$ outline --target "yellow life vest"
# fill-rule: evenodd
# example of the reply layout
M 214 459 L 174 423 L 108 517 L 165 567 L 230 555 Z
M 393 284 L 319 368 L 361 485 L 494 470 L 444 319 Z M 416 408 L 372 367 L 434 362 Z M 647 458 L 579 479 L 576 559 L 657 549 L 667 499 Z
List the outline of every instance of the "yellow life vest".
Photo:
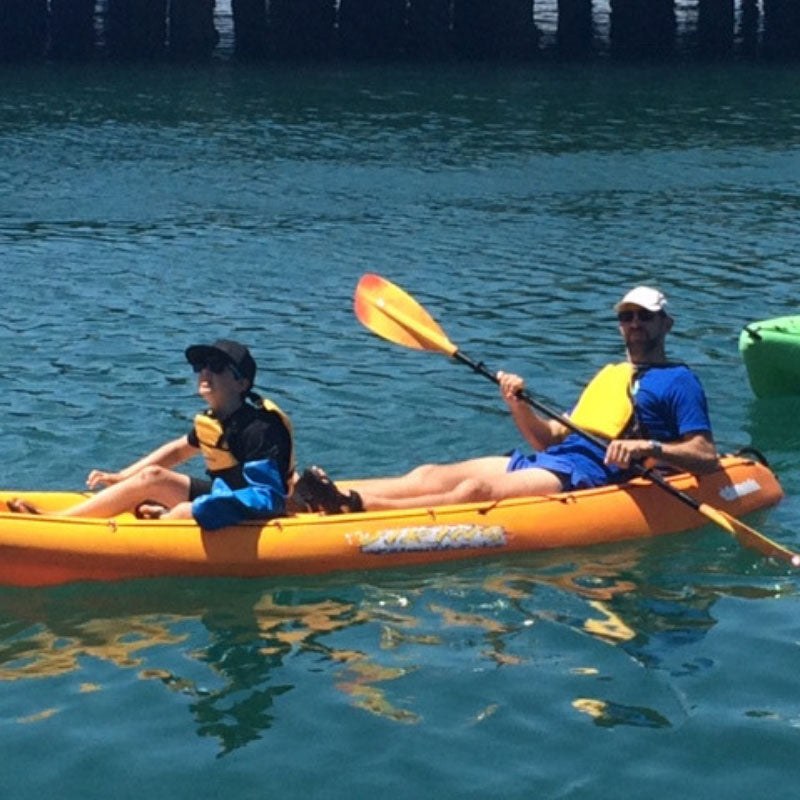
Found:
M 207 411 L 194 416 L 194 429 L 205 460 L 206 468 L 210 473 L 220 472 L 238 465 L 239 461 L 231 451 L 225 438 L 221 421 Z M 286 477 L 288 480 L 295 470 L 293 431 L 292 424 L 287 414 L 276 404 L 268 398 L 259 398 L 258 409 L 277 414 L 289 434 L 290 440 L 289 473 Z
M 632 383 L 634 375 L 634 367 L 629 361 L 605 366 L 596 374 L 583 391 L 573 411 L 568 415 L 571 421 L 583 429 L 609 439 L 619 438 L 628 427 L 633 417 Z

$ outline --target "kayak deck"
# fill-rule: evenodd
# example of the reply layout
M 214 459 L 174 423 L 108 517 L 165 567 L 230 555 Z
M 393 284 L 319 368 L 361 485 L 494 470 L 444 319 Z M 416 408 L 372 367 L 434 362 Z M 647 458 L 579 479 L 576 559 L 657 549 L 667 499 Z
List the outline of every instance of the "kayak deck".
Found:
M 751 323 L 745 326 L 739 336 L 739 349 L 745 365 L 752 390 L 757 397 L 763 397 L 800 394 L 800 315 L 782 317 Z
M 215 531 L 204 531 L 191 520 L 140 520 L 127 513 L 111 519 L 60 517 L 50 513 L 32 515 L 0 511 L 0 584 L 23 586 L 49 585 L 81 580 L 115 580 L 162 576 L 256 577 L 313 575 L 337 571 L 410 566 L 561 547 L 579 547 L 689 530 L 708 523 L 701 515 L 649 481 L 639 478 L 623 485 L 543 496 L 441 507 L 325 516 L 312 514 L 250 522 Z M 778 503 L 784 492 L 767 466 L 744 457 L 726 456 L 717 471 L 701 477 L 681 473 L 668 479 L 673 486 L 735 517 Z M 11 497 L 22 497 L 51 513 L 68 507 L 86 496 L 78 493 L 0 491 L 0 509 Z

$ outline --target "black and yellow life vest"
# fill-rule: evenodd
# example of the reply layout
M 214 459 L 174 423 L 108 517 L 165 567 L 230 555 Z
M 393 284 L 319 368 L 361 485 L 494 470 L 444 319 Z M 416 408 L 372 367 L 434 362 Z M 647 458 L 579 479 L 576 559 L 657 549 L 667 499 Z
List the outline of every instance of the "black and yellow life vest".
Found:
M 194 430 L 204 457 L 207 471 L 212 474 L 224 471 L 238 465 L 239 461 L 231 451 L 225 437 L 222 422 L 212 415 L 209 410 L 194 416 Z M 289 468 L 287 478 L 295 472 L 295 465 L 293 435 L 293 428 L 289 417 L 278 405 L 268 398 L 257 397 L 257 408 L 263 412 L 277 415 L 289 434 L 290 445 Z
M 570 420 L 583 429 L 608 439 L 623 438 L 630 432 L 635 422 L 633 395 L 633 385 L 636 375 L 636 367 L 628 362 L 605 365 L 591 380 L 582 393 L 577 404 L 569 416 Z

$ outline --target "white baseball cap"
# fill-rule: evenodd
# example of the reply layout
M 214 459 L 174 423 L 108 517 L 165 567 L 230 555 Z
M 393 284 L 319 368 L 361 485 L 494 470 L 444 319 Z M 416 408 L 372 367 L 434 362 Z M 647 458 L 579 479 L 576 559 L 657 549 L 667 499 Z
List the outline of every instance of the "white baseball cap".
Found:
M 618 303 L 614 307 L 615 311 L 619 311 L 622 306 L 629 305 L 635 305 L 652 312 L 657 312 L 662 311 L 667 303 L 665 295 L 660 291 L 654 288 L 646 286 L 637 286 L 626 293 Z

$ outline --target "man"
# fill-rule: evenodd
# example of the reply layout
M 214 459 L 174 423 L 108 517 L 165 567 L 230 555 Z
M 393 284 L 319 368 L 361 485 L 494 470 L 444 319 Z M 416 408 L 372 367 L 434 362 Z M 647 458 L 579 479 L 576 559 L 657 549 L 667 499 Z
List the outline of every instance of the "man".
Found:
M 718 463 L 704 392 L 696 375 L 685 365 L 667 361 L 665 340 L 674 323 L 666 311 L 667 300 L 659 290 L 640 285 L 627 293 L 615 306 L 632 378 L 629 390 L 633 400 L 633 416 L 627 428 L 602 449 L 557 420 L 541 417 L 519 397 L 525 382 L 517 375 L 501 372 L 497 375 L 502 395 L 521 434 L 536 452 L 528 456 L 515 449 L 510 455 L 478 458 L 452 464 L 420 466 L 403 476 L 358 482 L 347 495 L 340 492 L 320 468 L 314 467 L 304 472 L 295 491 L 312 507 L 330 514 L 344 511 L 398 509 L 422 506 L 426 507 L 551 493 L 599 486 L 627 480 L 632 463 L 648 459 L 667 467 L 699 474 L 712 471 Z

